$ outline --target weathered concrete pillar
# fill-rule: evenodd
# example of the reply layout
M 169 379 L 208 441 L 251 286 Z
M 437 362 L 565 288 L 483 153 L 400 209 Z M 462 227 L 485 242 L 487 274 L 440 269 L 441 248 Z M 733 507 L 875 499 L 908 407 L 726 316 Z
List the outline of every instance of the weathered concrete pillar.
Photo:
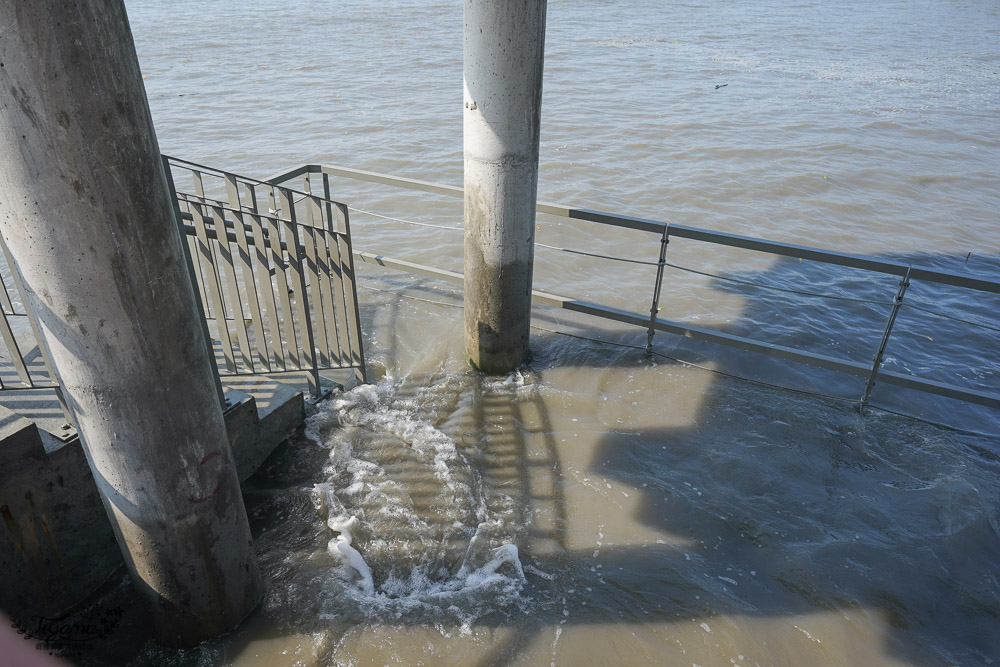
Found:
M 250 613 L 261 597 L 262 585 L 201 323 L 197 320 L 195 295 L 186 266 L 124 6 L 122 0 L 35 0 L 0 3 L 0 231 L 17 263 L 79 429 L 89 461 L 135 585 L 151 602 L 162 641 L 187 646 L 231 629 Z
M 504 373 L 527 361 L 528 351 L 544 44 L 546 0 L 464 0 L 464 104 L 465 334 L 466 354 L 471 364 L 488 373 Z

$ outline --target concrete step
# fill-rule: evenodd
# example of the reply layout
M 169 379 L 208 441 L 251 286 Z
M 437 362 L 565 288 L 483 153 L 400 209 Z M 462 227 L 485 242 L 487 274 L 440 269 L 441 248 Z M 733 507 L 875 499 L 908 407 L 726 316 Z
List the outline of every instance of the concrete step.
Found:
M 227 427 L 240 481 L 244 481 L 252 475 L 280 442 L 304 421 L 305 409 L 304 395 L 301 390 L 266 376 L 238 376 L 223 378 L 222 383 L 229 406 L 226 411 Z

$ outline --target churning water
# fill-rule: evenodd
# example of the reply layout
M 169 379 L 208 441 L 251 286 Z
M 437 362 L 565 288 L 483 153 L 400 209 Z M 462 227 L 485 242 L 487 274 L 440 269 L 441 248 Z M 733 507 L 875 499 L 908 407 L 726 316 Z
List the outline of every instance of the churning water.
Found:
M 363 324 L 374 383 L 332 398 L 311 417 L 307 431 L 278 450 L 245 490 L 269 593 L 259 613 L 235 635 L 179 654 L 155 646 L 136 619 L 108 654 L 134 664 L 316 665 L 327 664 L 983 665 L 1000 659 L 1000 414 L 877 384 L 873 403 L 924 421 L 770 385 L 857 399 L 863 380 L 657 334 L 652 358 L 644 355 L 645 333 L 544 308 L 535 309 L 532 363 L 505 378 L 470 373 L 462 361 L 461 295 L 443 284 L 366 266 L 359 267 Z M 1000 278 L 1000 8 L 994 2 L 781 2 L 729 3 L 551 0 L 548 17 L 539 193 L 546 200 Z M 461 2 L 290 2 L 127 1 L 161 149 L 170 154 L 261 178 L 306 162 L 324 162 L 451 184 L 461 179 Z M 668 260 L 712 275 L 667 268 L 663 316 L 826 354 L 868 360 L 878 345 L 896 280 L 675 240 Z M 887 368 L 996 392 L 1000 386 L 998 299 L 915 283 L 906 299 L 957 319 L 904 308 L 887 353 Z M 336 179 L 334 197 L 351 205 L 355 247 L 460 271 L 462 233 L 409 225 L 361 213 L 460 228 L 461 202 Z M 537 248 L 536 288 L 648 313 L 654 268 Z M 659 239 L 539 215 L 538 243 L 648 261 L 657 259 Z M 834 300 L 752 286 L 748 282 L 877 302 Z

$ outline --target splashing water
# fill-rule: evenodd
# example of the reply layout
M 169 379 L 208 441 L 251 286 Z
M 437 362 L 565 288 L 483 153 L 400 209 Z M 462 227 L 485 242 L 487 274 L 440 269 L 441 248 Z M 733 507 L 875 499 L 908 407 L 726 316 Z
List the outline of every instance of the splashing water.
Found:
M 492 386 L 463 375 L 446 375 L 436 382 L 410 389 L 406 383 L 388 378 L 377 384 L 360 386 L 329 401 L 308 422 L 307 435 L 329 451 L 324 481 L 314 484 L 309 497 L 332 534 L 327 547 L 332 575 L 342 586 L 340 601 L 323 612 L 326 617 L 346 614 L 399 619 L 418 612 L 425 621 L 428 611 L 461 619 L 464 628 L 482 615 L 528 601 L 521 595 L 526 579 L 515 540 L 521 527 L 511 498 L 486 490 L 468 455 L 488 448 L 487 437 L 471 428 L 464 416 L 474 402 L 473 395 Z M 498 386 L 518 385 L 516 374 Z

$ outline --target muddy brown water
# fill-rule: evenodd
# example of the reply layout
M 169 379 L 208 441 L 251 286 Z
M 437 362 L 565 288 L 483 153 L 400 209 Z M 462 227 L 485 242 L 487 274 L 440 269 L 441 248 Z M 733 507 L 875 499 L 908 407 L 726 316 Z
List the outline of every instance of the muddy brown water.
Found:
M 184 653 L 157 647 L 123 584 L 107 599 L 126 608 L 126 622 L 106 644 L 74 659 L 85 662 L 175 665 L 322 665 L 333 664 L 982 665 L 1000 659 L 1000 444 L 997 412 L 877 384 L 873 403 L 921 420 L 774 386 L 857 399 L 864 380 L 658 334 L 648 358 L 643 332 L 542 307 L 535 309 L 531 364 L 507 376 L 491 379 L 466 370 L 462 355 L 461 295 L 442 283 L 362 265 L 359 294 L 373 384 L 331 399 L 249 482 L 245 494 L 269 594 L 259 612 L 235 634 Z M 570 1 L 549 3 L 539 195 L 548 200 L 1000 278 L 1000 144 L 998 138 L 1000 9 L 993 3 L 778 3 L 749 4 Z M 161 146 L 169 154 L 260 177 L 308 162 L 325 162 L 450 184 L 461 183 L 461 4 L 453 2 L 261 3 L 129 2 L 128 6 Z M 662 303 L 666 317 L 828 354 L 868 360 L 877 346 L 888 308 L 762 289 L 725 278 L 876 301 L 891 300 L 895 279 L 676 240 L 669 261 L 717 276 L 668 269 Z M 996 298 L 915 283 L 908 299 L 987 328 L 903 309 L 886 367 L 996 392 L 1000 375 Z M 406 225 L 362 212 L 445 226 L 461 226 L 460 202 L 335 179 L 335 197 L 351 204 L 356 247 L 460 271 L 461 232 Z M 654 269 L 538 248 L 536 288 L 647 313 Z M 539 215 L 538 243 L 655 261 L 658 239 Z

